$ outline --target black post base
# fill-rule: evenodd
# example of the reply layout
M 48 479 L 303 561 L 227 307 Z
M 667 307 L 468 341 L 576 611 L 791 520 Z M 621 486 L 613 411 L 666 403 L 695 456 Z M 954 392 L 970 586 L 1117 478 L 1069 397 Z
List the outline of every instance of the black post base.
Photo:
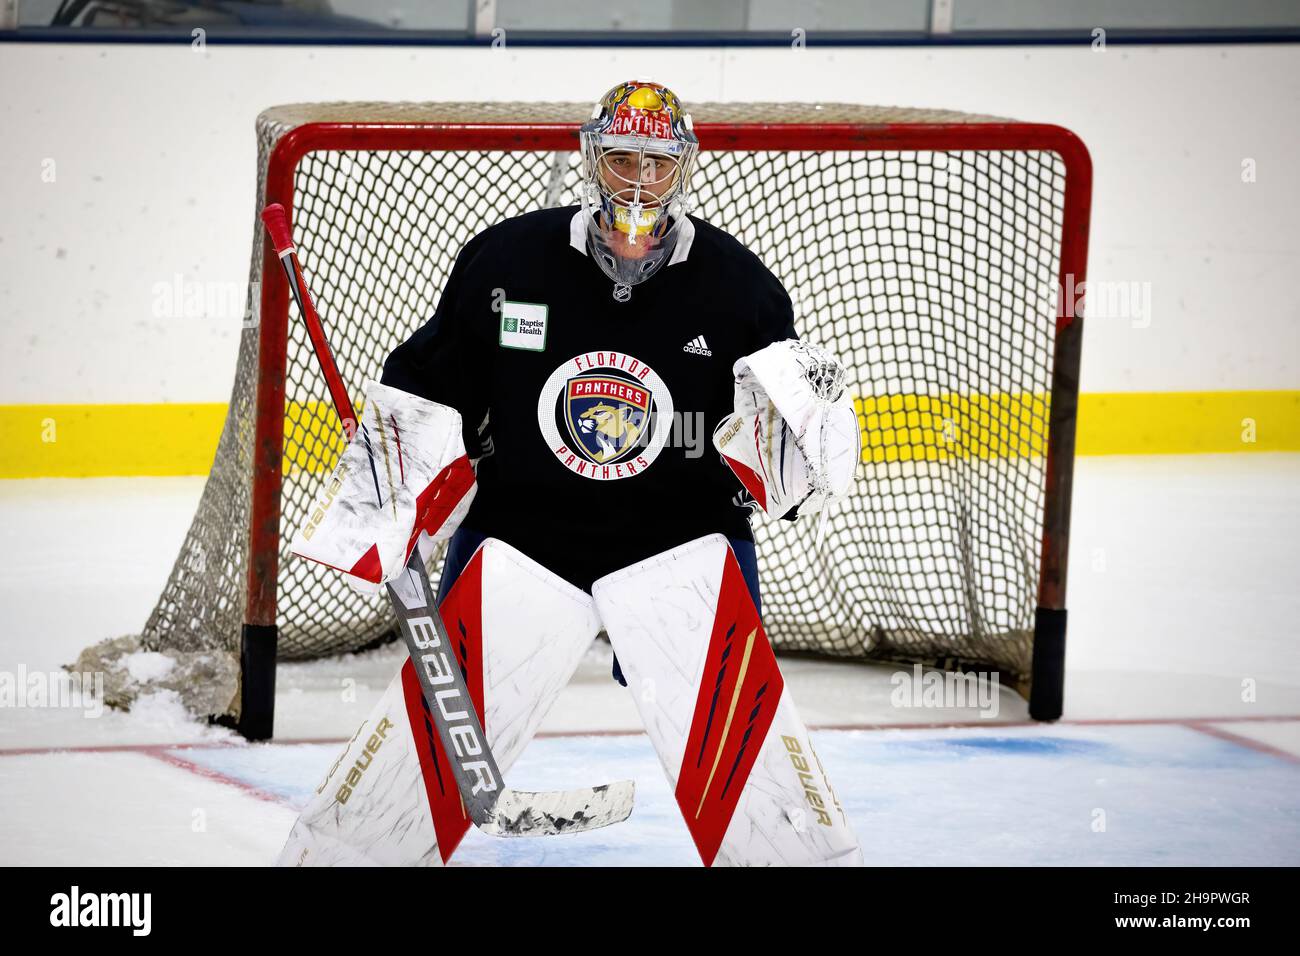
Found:
M 1031 719 L 1042 721 L 1054 721 L 1061 717 L 1063 711 L 1066 617 L 1066 609 L 1051 609 L 1039 607 L 1036 612 L 1029 711 Z
M 271 739 L 273 732 L 278 627 L 274 625 L 262 625 L 244 624 L 241 635 L 241 710 L 236 729 L 245 738 L 255 741 Z

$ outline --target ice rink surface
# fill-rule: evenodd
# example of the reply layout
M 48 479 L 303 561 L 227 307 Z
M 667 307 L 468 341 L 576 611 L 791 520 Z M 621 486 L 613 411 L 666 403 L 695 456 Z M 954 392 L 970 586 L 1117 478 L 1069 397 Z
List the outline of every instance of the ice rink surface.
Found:
M 1298 865 L 1300 853 L 1300 454 L 1087 458 L 1077 461 L 1068 596 L 1070 611 L 1064 720 L 1047 726 L 1029 723 L 1024 701 L 1002 688 L 994 714 L 974 708 L 900 707 L 891 698 L 896 667 L 784 660 L 787 682 L 871 864 Z M 154 697 L 127 714 L 48 706 L 0 708 L 0 864 L 159 865 L 264 865 L 274 860 L 302 803 L 382 692 L 402 658 L 392 646 L 366 655 L 280 667 L 275 743 L 255 745 L 189 719 L 172 700 Z M 53 675 L 89 643 L 140 630 L 168 574 L 202 489 L 203 478 L 0 481 L 0 675 Z M 541 840 L 495 840 L 471 831 L 453 859 L 454 864 L 613 865 L 698 865 L 698 860 L 627 691 L 609 680 L 609 648 L 596 645 L 508 779 L 515 788 L 568 787 L 630 777 L 638 783 L 637 807 L 628 822 L 594 833 Z

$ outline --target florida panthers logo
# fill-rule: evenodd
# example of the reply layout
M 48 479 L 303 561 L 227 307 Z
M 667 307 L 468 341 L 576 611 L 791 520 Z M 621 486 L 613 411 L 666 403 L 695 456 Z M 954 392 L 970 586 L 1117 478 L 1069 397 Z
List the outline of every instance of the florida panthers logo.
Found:
M 647 416 L 643 410 L 630 408 L 626 405 L 611 405 L 603 400 L 576 415 L 578 427 L 575 437 L 577 444 L 582 445 L 598 464 L 621 458 L 633 448 L 639 435 L 643 433 L 643 424 Z M 571 412 L 569 421 L 574 421 L 574 417 Z
M 557 368 L 543 387 L 538 403 L 538 424 L 555 458 L 573 473 L 597 480 L 612 480 L 634 476 L 651 465 L 665 445 L 671 425 L 673 410 L 671 396 L 661 378 L 646 364 L 624 353 L 599 351 L 577 356 Z

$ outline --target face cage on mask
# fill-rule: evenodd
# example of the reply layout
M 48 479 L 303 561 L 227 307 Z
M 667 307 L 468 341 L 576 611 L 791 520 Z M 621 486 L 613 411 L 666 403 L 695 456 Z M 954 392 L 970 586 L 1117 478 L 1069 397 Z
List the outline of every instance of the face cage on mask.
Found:
M 635 149 L 618 146 L 601 149 L 594 163 L 594 181 L 601 199 L 601 210 L 610 226 L 615 226 L 618 208 L 626 210 L 629 244 L 635 245 L 645 212 L 653 212 L 654 223 L 645 236 L 660 237 L 665 233 L 665 223 L 683 191 L 682 159 L 664 151 L 650 149 L 643 145 Z M 616 155 L 630 155 L 634 157 L 632 179 L 615 169 L 610 158 Z M 645 178 L 646 165 L 653 162 L 660 162 L 669 169 L 657 179 L 647 182 Z M 666 186 L 661 194 L 656 194 L 651 190 Z
M 607 276 L 621 286 L 630 286 L 649 278 L 671 257 L 687 206 L 687 187 L 696 145 L 689 142 L 677 157 L 667 150 L 656 150 L 645 139 L 601 138 L 583 136 L 583 154 L 586 177 L 582 198 L 588 215 L 588 247 Z M 642 201 L 643 177 L 631 180 L 605 165 L 612 177 L 627 184 L 617 189 L 610 186 L 601 175 L 601 165 L 610 153 L 630 153 L 636 156 L 635 169 L 643 170 L 647 156 L 658 156 L 673 162 L 672 176 L 676 182 L 660 197 L 649 196 L 655 204 L 648 208 L 656 213 L 654 225 L 646 232 L 637 236 L 638 221 L 647 208 Z M 624 251 L 648 240 L 654 241 L 654 246 L 637 250 L 638 255 L 628 256 Z M 615 225 L 621 209 L 629 220 L 626 233 Z

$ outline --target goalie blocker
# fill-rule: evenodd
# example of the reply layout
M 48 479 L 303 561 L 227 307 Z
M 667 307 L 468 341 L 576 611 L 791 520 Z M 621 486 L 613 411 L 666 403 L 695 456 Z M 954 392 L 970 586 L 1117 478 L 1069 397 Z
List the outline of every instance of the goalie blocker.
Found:
M 429 547 L 451 535 L 467 512 L 476 492 L 475 475 L 464 450 L 460 416 L 454 409 L 370 380 L 356 432 L 291 545 L 292 553 L 344 572 L 346 582 L 361 593 L 379 593 L 385 583 L 399 577 L 416 543 Z

